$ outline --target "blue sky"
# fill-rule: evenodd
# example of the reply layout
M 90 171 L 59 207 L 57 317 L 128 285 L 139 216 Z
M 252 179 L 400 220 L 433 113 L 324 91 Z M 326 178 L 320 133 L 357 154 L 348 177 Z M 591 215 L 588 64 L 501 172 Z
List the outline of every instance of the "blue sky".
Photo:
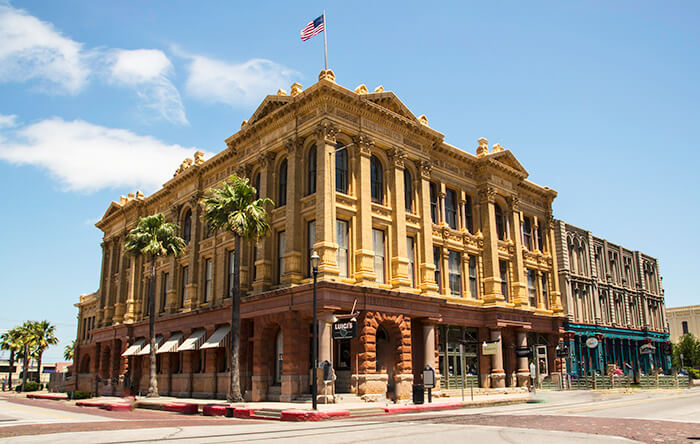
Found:
M 323 63 L 323 36 L 302 43 L 298 35 L 302 27 L 326 8 L 330 65 L 339 84 L 352 89 L 363 82 L 371 91 L 380 84 L 397 94 L 416 115 L 426 114 L 432 127 L 445 134 L 447 142 L 474 153 L 480 136 L 511 150 L 530 173 L 530 180 L 558 190 L 554 215 L 612 241 L 660 258 L 668 307 L 700 303 L 693 281 L 698 265 L 699 174 L 700 98 L 700 5 L 696 2 L 408 2 L 252 2 L 240 7 L 231 2 L 150 1 L 92 2 L 0 1 L 0 189 L 5 212 L 0 221 L 0 295 L 5 307 L 0 314 L 0 331 L 29 319 L 48 319 L 57 325 L 62 344 L 47 351 L 48 360 L 60 360 L 63 345 L 74 337 L 77 298 L 98 288 L 101 234 L 94 226 L 111 201 L 139 188 L 149 194 L 169 178 L 182 160 L 198 149 L 217 153 L 263 98 L 298 81 L 306 87 L 315 82 Z

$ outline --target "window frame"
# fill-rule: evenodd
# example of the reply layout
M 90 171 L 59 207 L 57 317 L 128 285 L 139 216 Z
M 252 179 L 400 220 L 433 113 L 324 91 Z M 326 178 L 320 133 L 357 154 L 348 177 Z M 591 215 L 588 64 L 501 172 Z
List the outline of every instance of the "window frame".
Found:
M 282 278 L 286 272 L 284 264 L 284 257 L 286 246 L 286 234 L 285 230 L 281 230 L 277 232 L 276 240 L 277 242 L 277 283 L 280 284 L 282 283 Z
M 203 299 L 203 303 L 207 303 L 212 300 L 213 286 L 213 262 L 211 258 L 205 258 L 204 271 L 204 276 Z
M 451 188 L 446 188 L 445 197 L 445 211 L 446 223 L 450 228 L 454 229 L 458 229 L 459 222 L 458 213 L 458 202 L 457 191 Z
M 288 172 L 288 163 L 286 158 L 281 161 L 279 168 L 278 187 L 278 200 L 277 207 L 286 206 L 287 196 Z
M 450 293 L 451 296 L 462 297 L 462 263 L 461 252 L 453 250 L 448 250 L 448 278 Z
M 181 267 L 180 284 L 180 308 L 184 308 L 187 295 L 187 286 L 189 283 L 189 265 L 185 265 Z
M 339 277 L 344 278 L 348 278 L 350 271 L 350 257 L 349 253 L 350 249 L 350 225 L 349 221 L 341 219 L 336 219 L 336 239 L 338 246 L 336 254 L 336 259 L 339 271 Z M 344 226 L 344 248 L 339 241 L 340 226 Z M 344 252 L 345 260 L 345 267 L 341 267 L 341 252 Z
M 376 155 L 372 155 L 370 159 L 370 176 L 371 198 L 371 202 L 384 205 L 385 194 L 384 191 L 384 171 L 383 166 L 380 160 Z
M 508 261 L 503 260 L 499 260 L 499 274 L 501 282 L 501 292 L 505 302 L 509 302 L 509 269 L 508 271 L 509 266 Z
M 386 284 L 387 280 L 386 265 L 386 234 L 385 230 L 378 228 L 372 228 L 372 240 L 374 255 L 374 271 L 376 277 L 375 282 L 381 284 Z M 381 236 L 381 240 L 382 244 L 380 249 L 377 241 L 379 233 Z M 382 264 L 378 267 L 378 261 Z M 377 272 L 381 270 L 381 273 Z
M 344 194 L 348 194 L 349 187 L 349 183 L 348 179 L 349 175 L 349 168 L 347 148 L 342 143 L 337 143 L 335 155 L 335 181 L 336 179 L 335 187 L 336 191 Z M 339 163 L 339 159 L 343 161 Z
M 317 149 L 315 144 L 309 148 L 307 156 L 307 191 L 306 195 L 310 195 L 316 193 L 317 177 Z

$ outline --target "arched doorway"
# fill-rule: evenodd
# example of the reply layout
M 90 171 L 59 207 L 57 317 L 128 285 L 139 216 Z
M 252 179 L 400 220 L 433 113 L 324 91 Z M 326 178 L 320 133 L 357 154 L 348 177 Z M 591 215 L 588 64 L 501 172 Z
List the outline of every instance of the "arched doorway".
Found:
M 78 373 L 90 373 L 90 357 L 91 356 L 87 355 L 82 358 L 82 362 L 80 368 L 80 372 Z
M 376 334 L 376 367 L 377 373 L 383 373 L 388 375 L 387 388 L 387 392 L 394 392 L 395 386 L 394 388 L 395 383 L 394 379 L 396 363 L 395 356 L 395 351 L 389 333 L 381 324 L 377 329 Z
M 283 367 L 283 333 L 282 329 L 279 329 L 275 341 L 274 369 L 274 385 L 280 385 L 281 383 Z

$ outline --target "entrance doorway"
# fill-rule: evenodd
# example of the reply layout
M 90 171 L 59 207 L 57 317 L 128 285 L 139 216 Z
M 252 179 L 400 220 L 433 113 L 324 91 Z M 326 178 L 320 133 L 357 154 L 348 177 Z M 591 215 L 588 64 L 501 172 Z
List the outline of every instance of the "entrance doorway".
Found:
M 334 341 L 334 358 L 333 360 L 336 377 L 335 385 L 336 393 L 351 393 L 351 367 L 352 363 L 351 356 L 351 341 L 348 339 Z
M 381 325 L 377 328 L 376 335 L 376 361 L 377 373 L 384 373 L 388 375 L 387 392 L 394 392 L 395 386 L 394 380 L 395 366 L 395 351 L 391 344 L 390 337 L 386 329 Z
M 274 385 L 279 385 L 281 384 L 283 365 L 283 333 L 280 328 L 276 336 L 275 347 L 274 370 Z

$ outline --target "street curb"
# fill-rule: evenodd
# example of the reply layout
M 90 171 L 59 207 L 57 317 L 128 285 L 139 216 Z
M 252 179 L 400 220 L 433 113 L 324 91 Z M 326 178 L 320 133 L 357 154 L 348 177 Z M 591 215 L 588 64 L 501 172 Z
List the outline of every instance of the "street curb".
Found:
M 226 416 L 226 413 L 228 406 L 220 404 L 210 404 L 202 406 L 202 414 L 206 416 Z
M 54 394 L 33 394 L 31 393 L 26 395 L 27 398 L 32 399 L 37 399 L 58 400 L 68 400 L 67 396 L 66 395 Z
M 180 413 L 185 414 L 193 415 L 199 413 L 199 405 L 191 403 L 166 403 L 163 408 L 167 411 Z

